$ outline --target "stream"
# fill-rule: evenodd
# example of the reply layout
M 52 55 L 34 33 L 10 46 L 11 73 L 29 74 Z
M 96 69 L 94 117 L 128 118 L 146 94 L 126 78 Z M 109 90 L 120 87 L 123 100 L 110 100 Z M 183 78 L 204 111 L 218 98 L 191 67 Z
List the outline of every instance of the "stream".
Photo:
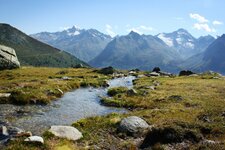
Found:
M 90 87 L 84 88 L 77 89 L 73 91 L 65 93 L 63 97 L 56 100 L 52 102 L 48 105 L 29 105 L 21 106 L 9 104 L 0 104 L 0 122 L 8 121 L 10 125 L 23 129 L 26 131 L 30 131 L 36 135 L 41 135 L 45 131 L 52 125 L 70 125 L 74 122 L 82 118 L 85 118 L 93 116 L 105 115 L 113 112 L 124 113 L 128 110 L 126 110 L 121 108 L 117 108 L 104 106 L 100 104 L 100 96 L 107 96 L 107 88 L 97 88 Z M 108 82 L 110 88 L 114 87 L 123 86 L 130 88 L 133 86 L 132 81 L 136 77 L 131 76 L 113 79 Z

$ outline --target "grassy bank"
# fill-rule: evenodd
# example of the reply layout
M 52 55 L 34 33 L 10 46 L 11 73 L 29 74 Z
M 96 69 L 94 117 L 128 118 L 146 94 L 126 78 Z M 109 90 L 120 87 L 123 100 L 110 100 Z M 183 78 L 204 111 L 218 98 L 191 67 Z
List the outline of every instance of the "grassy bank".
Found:
M 11 93 L 10 98 L 6 99 L 4 98 L 0 99 L 0 103 L 14 103 L 19 104 L 40 103 L 45 104 L 50 102 L 50 101 L 60 97 L 66 92 L 80 87 L 90 86 L 97 87 L 104 85 L 104 80 L 109 77 L 93 72 L 93 69 L 81 68 L 77 69 L 69 68 L 55 68 L 33 67 L 24 67 L 19 69 L 13 70 L 8 70 L 0 71 L 0 93 Z
M 126 114 L 112 114 L 100 117 L 93 117 L 80 120 L 71 125 L 82 131 L 84 137 L 80 140 L 76 142 L 73 142 L 60 139 L 45 134 L 46 144 L 41 147 L 30 146 L 20 142 L 23 145 L 18 147 L 26 149 L 57 149 L 59 146 L 69 150 L 76 149 L 129 149 L 133 150 L 137 149 L 138 145 L 143 139 L 135 138 L 131 137 L 117 131 L 120 120 L 127 116 L 135 115 L 140 117 L 147 121 L 151 125 L 158 127 L 162 130 L 165 128 L 169 129 L 173 129 L 182 133 L 186 132 L 195 137 L 201 137 L 204 139 L 212 140 L 220 143 L 209 145 L 200 142 L 186 143 L 189 149 L 216 149 L 214 150 L 224 149 L 225 133 L 225 78 L 215 78 L 208 76 L 198 76 L 196 77 L 174 77 L 170 78 L 166 77 L 143 77 L 134 81 L 134 88 L 137 93 L 131 95 L 127 93 L 128 89 L 122 88 L 114 88 L 109 90 L 109 94 L 113 97 L 104 101 L 104 104 L 119 107 L 125 107 L 131 110 Z M 153 149 L 165 149 L 165 145 L 159 144 L 154 145 Z M 12 149 L 19 144 L 17 143 L 12 143 L 8 149 Z M 175 143 L 173 149 L 179 149 Z

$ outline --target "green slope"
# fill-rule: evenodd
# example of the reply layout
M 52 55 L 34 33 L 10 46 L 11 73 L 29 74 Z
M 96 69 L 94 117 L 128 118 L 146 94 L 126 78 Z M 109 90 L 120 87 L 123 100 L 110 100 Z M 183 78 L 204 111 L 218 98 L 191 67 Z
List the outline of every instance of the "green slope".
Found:
M 16 52 L 21 65 L 41 66 L 52 67 L 70 67 L 78 64 L 82 64 L 86 66 L 88 65 L 75 57 L 67 53 L 43 43 L 30 37 L 24 33 L 13 27 L 7 24 L 0 24 L 0 44 L 8 46 L 14 48 Z

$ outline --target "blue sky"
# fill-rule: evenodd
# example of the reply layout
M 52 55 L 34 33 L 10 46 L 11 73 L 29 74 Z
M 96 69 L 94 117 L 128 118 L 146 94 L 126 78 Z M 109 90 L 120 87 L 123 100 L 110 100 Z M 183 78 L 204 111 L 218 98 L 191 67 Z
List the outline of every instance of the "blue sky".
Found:
M 131 29 L 142 34 L 150 34 L 154 35 L 161 32 L 171 32 L 176 30 L 179 28 L 185 28 L 196 37 L 210 34 L 214 36 L 225 33 L 225 0 L 0 0 L 0 22 L 10 24 L 28 34 L 44 31 L 52 32 L 62 30 L 65 28 L 75 25 L 81 28 L 89 29 L 90 28 L 94 28 L 104 33 L 110 34 L 111 36 L 128 34 Z

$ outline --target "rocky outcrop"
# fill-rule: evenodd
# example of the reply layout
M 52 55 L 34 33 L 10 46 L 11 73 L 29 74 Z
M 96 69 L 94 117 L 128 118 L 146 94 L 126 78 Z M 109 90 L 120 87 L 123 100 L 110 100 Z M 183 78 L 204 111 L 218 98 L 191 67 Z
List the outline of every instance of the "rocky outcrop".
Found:
M 78 140 L 83 137 L 81 132 L 76 129 L 76 128 L 69 126 L 51 126 L 51 127 L 49 131 L 49 132 L 58 137 L 62 138 L 66 138 L 66 139 L 75 141 Z
M 6 69 L 10 69 L 19 68 L 20 66 L 20 62 L 18 60 L 14 49 L 12 49 L 12 48 L 1 45 L 0 46 L 0 70 Z

